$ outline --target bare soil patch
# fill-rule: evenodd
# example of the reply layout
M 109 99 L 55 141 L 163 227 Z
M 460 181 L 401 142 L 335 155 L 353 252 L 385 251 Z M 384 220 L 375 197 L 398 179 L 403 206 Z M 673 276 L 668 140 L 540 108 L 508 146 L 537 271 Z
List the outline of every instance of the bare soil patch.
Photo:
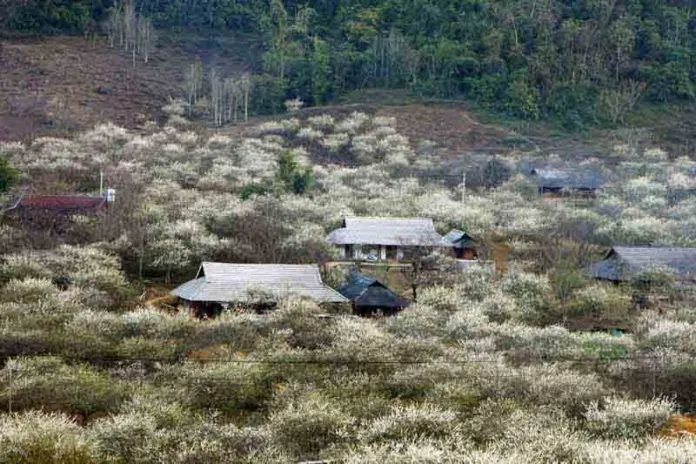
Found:
M 139 60 L 133 67 L 132 56 L 122 50 L 109 48 L 104 39 L 93 41 L 80 37 L 52 37 L 46 38 L 8 40 L 0 42 L 0 140 L 13 140 L 33 137 L 39 135 L 61 135 L 91 127 L 98 123 L 109 121 L 134 130 L 148 120 L 160 120 L 163 116 L 161 109 L 171 97 L 179 97 L 185 69 L 198 55 L 206 66 L 211 65 L 227 73 L 244 71 L 249 67 L 241 60 L 232 59 L 213 48 L 205 48 L 199 43 L 190 39 L 183 45 L 175 40 L 169 44 L 159 46 L 147 64 Z

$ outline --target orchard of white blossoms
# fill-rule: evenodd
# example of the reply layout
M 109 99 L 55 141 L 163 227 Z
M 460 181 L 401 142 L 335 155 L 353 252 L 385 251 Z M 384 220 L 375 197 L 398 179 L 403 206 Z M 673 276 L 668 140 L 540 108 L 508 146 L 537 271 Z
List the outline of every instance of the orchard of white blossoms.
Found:
M 622 145 L 607 148 L 605 156 L 572 159 L 574 164 L 600 173 L 607 182 L 596 198 L 544 198 L 519 166 L 523 160 L 565 160 L 522 151 L 496 156 L 511 175 L 491 188 L 462 188 L 459 172 L 476 171 L 490 157 L 471 153 L 458 159 L 457 173 L 443 172 L 444 158 L 398 131 L 396 119 L 355 112 L 343 117 L 297 113 L 289 118 L 212 134 L 182 126 L 149 126 L 136 133 L 108 124 L 71 139 L 39 138 L 30 143 L 2 143 L 0 153 L 22 172 L 24 183 L 37 193 L 97 193 L 102 172 L 105 186 L 116 190 L 116 200 L 104 217 L 76 217 L 61 238 L 46 237 L 11 221 L 0 222 L 0 462 L 181 462 L 289 462 L 322 458 L 351 463 L 444 462 L 490 463 L 566 462 L 589 463 L 652 462 L 686 463 L 696 461 L 694 407 L 696 309 L 691 294 L 673 288 L 657 309 L 636 309 L 633 288 L 590 281 L 580 267 L 612 244 L 696 246 L 696 163 L 656 149 Z M 286 300 L 269 314 L 227 313 L 207 321 L 194 320 L 183 310 L 163 311 L 145 303 L 147 279 L 164 286 L 191 278 L 201 261 L 313 263 L 334 258 L 324 238 L 346 215 L 432 217 L 440 233 L 458 227 L 479 240 L 488 258 L 504 247 L 508 269 L 504 273 L 477 267 L 455 275 L 421 283 L 416 304 L 391 318 L 319 317 L 323 309 L 308 301 Z

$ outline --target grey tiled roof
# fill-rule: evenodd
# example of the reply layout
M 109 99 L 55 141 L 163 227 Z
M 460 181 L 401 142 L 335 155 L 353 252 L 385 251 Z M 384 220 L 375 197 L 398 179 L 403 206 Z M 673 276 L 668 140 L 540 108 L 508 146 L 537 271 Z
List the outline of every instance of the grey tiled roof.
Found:
M 362 244 L 396 246 L 446 246 L 441 237 L 435 230 L 432 220 L 425 218 L 399 218 L 377 217 L 346 217 L 344 221 L 345 227 L 333 231 L 326 237 L 329 243 L 340 245 L 351 244 Z
M 346 298 L 322 283 L 318 265 L 251 264 L 236 264 L 204 262 L 197 278 L 181 285 L 172 292 L 176 296 L 189 301 L 212 302 L 246 302 L 255 300 L 255 293 L 263 294 L 273 300 L 285 298 L 292 295 L 303 296 L 322 302 L 346 302 Z
M 696 248 L 656 247 L 628 247 L 618 246 L 613 248 L 604 259 L 589 266 L 589 273 L 596 278 L 618 281 L 624 281 L 629 280 L 643 272 L 656 268 L 666 268 L 674 272 L 679 279 L 686 280 L 696 280 Z
M 537 185 L 542 188 L 554 189 L 561 188 L 594 190 L 602 187 L 605 182 L 602 176 L 598 173 L 591 170 L 571 169 L 541 168 L 536 168 L 531 171 L 531 175 L 536 178 Z

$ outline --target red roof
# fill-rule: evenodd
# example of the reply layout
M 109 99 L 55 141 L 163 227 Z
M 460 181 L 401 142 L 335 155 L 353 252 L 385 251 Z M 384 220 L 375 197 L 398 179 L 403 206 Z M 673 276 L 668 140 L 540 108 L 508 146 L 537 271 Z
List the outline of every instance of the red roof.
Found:
M 95 210 L 100 208 L 106 203 L 104 197 L 95 197 L 80 195 L 27 195 L 20 200 L 17 206 L 24 208 L 54 209 L 67 210 Z

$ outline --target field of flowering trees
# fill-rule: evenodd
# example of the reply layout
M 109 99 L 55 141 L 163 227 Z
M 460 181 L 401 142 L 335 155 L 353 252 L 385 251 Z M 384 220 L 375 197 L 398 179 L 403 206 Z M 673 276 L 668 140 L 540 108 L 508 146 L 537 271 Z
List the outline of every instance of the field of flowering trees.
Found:
M 0 462 L 42 463 L 151 462 L 293 462 L 322 459 L 351 463 L 452 462 L 489 463 L 567 462 L 588 463 L 659 462 L 684 463 L 696 461 L 696 424 L 689 415 L 696 407 L 696 356 L 694 296 L 667 280 L 649 291 L 662 297 L 646 309 L 637 309 L 632 298 L 642 289 L 588 280 L 582 268 L 613 244 L 657 244 L 696 246 L 696 162 L 653 147 L 617 141 L 601 158 L 514 152 L 495 157 L 511 175 L 491 188 L 466 188 L 453 179 L 487 164 L 488 155 L 461 156 L 454 172 L 443 173 L 438 152 L 419 148 L 427 144 L 399 132 L 396 119 L 355 112 L 344 117 L 299 114 L 226 133 L 191 129 L 179 115 L 163 127 L 152 125 L 137 133 L 106 124 L 70 139 L 38 138 L 31 142 L 0 144 L 0 150 L 36 193 L 98 192 L 100 170 L 107 186 L 117 190 L 116 200 L 103 217 L 73 217 L 71 226 L 58 237 L 26 227 L 7 217 L 0 224 Z M 484 256 L 497 246 L 508 250 L 505 273 L 479 267 L 421 284 L 417 303 L 394 317 L 363 319 L 344 314 L 318 318 L 325 310 L 306 300 L 284 301 L 269 314 L 229 313 L 201 322 L 182 310 L 165 311 L 148 304 L 142 293 L 151 282 L 167 287 L 192 277 L 202 259 L 229 262 L 323 263 L 335 257 L 323 238 L 346 214 L 432 217 L 441 233 L 456 227 L 479 239 Z M 595 198 L 543 197 L 519 168 L 521 161 L 568 162 L 600 172 L 608 184 Z

